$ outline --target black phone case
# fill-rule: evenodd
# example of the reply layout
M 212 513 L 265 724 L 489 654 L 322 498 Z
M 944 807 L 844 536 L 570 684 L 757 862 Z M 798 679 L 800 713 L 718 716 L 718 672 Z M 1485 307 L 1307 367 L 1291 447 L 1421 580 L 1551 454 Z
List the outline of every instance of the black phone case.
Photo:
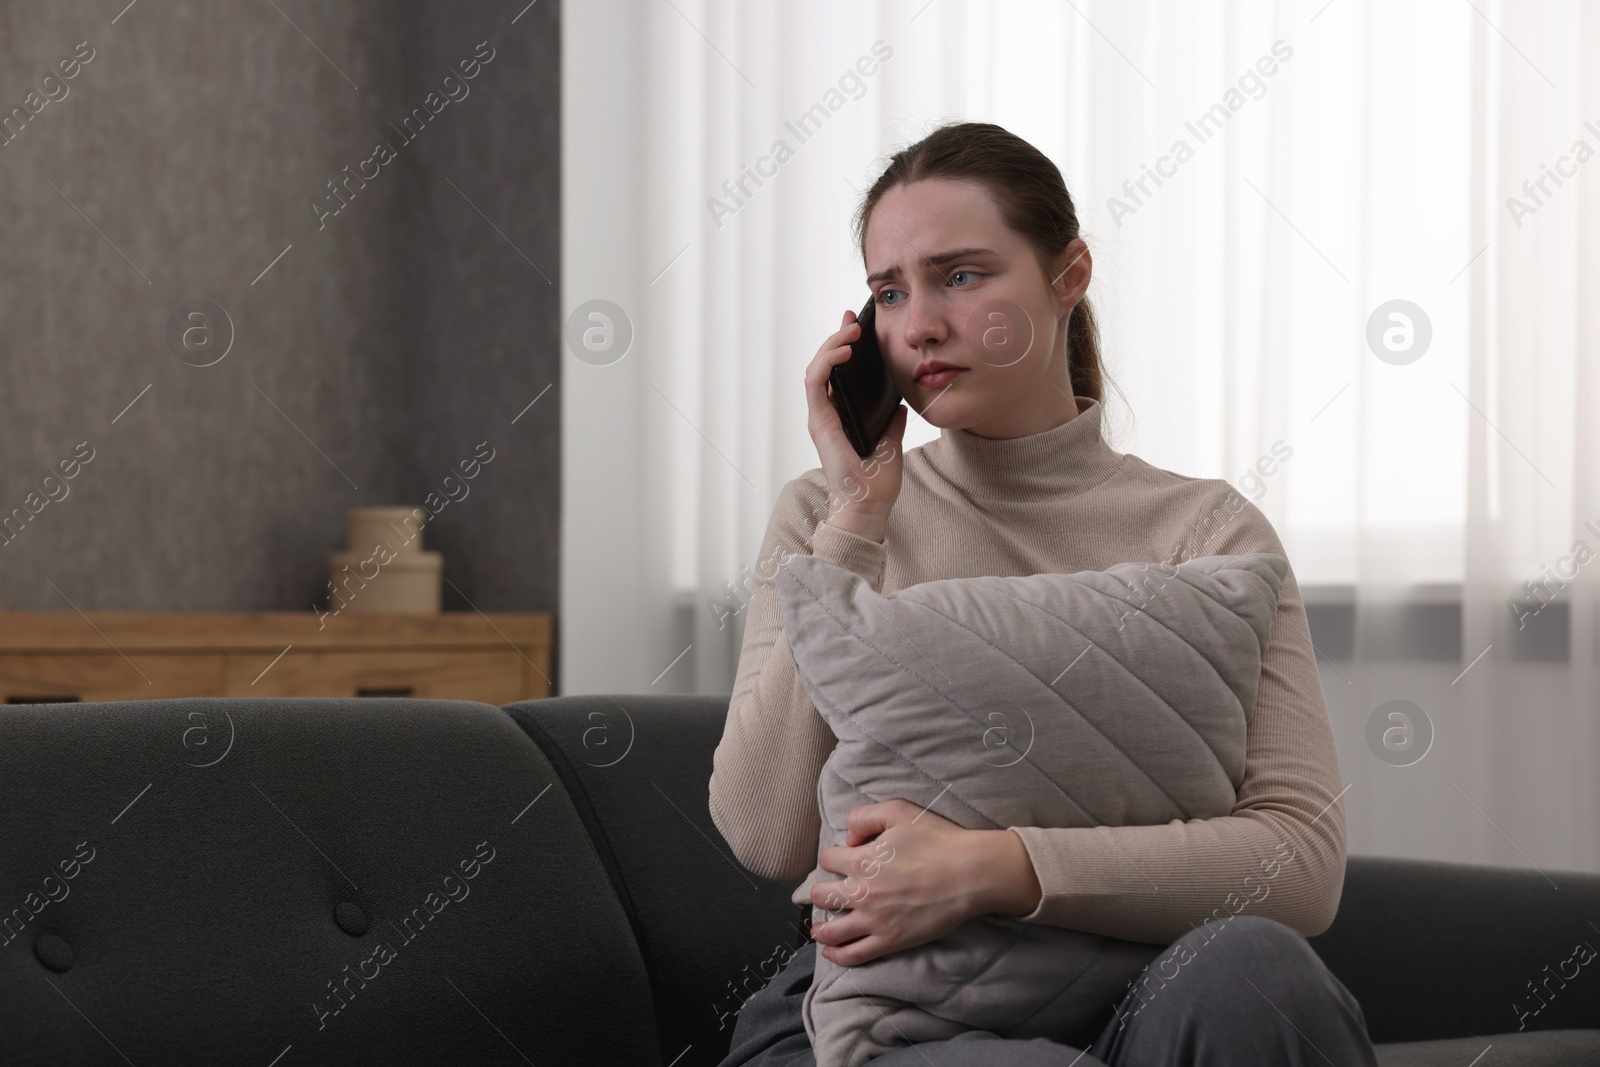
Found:
M 866 457 L 874 451 L 902 398 L 885 365 L 875 332 L 875 298 L 870 298 L 858 316 L 862 335 L 853 344 L 850 358 L 830 370 L 831 402 L 839 414 L 845 433 L 859 456 Z

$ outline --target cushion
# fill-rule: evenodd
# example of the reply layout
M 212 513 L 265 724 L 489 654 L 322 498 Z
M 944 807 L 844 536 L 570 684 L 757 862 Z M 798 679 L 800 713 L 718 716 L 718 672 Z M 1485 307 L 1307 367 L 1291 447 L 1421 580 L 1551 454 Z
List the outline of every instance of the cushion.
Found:
M 838 739 L 819 776 L 820 849 L 845 843 L 850 809 L 900 796 L 963 827 L 1149 825 L 1231 814 L 1244 773 L 1246 732 L 1287 561 L 1277 554 L 1197 557 L 1178 564 L 1124 563 L 1099 571 L 931 580 L 882 596 L 856 574 L 809 555 L 784 556 L 775 579 L 784 630 L 805 690 Z M 1021 1038 L 1082 1033 L 1105 1020 L 1139 970 L 1164 948 L 995 915 L 972 918 L 943 938 L 848 968 L 819 957 L 802 1013 L 820 1067 L 854 1067 L 899 1045 L 946 1039 L 973 1028 Z M 842 914 L 813 906 L 816 923 Z M 813 873 L 823 883 L 840 877 L 819 868 Z

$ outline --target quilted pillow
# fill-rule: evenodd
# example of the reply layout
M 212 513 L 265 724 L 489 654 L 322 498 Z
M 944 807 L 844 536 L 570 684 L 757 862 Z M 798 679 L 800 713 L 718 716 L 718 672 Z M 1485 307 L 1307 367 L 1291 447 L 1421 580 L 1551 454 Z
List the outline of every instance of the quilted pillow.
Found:
M 930 581 L 882 596 L 851 571 L 801 553 L 784 556 L 775 579 L 783 626 L 803 687 L 839 740 L 818 779 L 821 849 L 845 843 L 850 809 L 900 796 L 963 827 L 1145 825 L 1231 814 L 1244 771 L 1246 731 L 1287 561 L 1277 554 L 1197 557 L 1178 564 L 1123 563 L 1105 570 Z M 846 968 L 819 955 L 802 1014 L 819 1067 L 855 1067 L 899 1045 L 945 1039 L 975 1028 L 1017 1038 L 1057 1038 L 1106 1020 L 1130 981 L 1162 948 L 996 915 L 983 915 L 932 942 Z M 842 914 L 813 905 L 814 922 Z M 822 883 L 840 878 L 817 867 Z

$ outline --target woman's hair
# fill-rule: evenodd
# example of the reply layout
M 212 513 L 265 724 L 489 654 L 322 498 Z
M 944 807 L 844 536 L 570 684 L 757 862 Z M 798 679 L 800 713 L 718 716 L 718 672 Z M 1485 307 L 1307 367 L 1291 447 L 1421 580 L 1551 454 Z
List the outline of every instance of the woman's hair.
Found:
M 1047 279 L 1052 281 L 1053 261 L 1071 241 L 1080 236 L 1075 206 L 1057 166 L 1029 142 L 992 123 L 962 122 L 943 125 L 916 143 L 896 153 L 866 195 L 854 218 L 855 239 L 865 261 L 866 221 L 882 196 L 895 187 L 925 179 L 939 178 L 972 181 L 986 187 L 1007 226 L 1027 238 Z M 1085 293 L 1069 316 L 1067 356 L 1072 393 L 1103 402 L 1104 375 L 1098 330 L 1090 301 Z

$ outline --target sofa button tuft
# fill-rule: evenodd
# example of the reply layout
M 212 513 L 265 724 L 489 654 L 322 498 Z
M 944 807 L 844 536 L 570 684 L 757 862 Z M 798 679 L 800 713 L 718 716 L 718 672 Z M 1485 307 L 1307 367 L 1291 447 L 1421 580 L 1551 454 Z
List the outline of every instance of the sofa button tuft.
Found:
M 345 932 L 354 937 L 361 937 L 369 930 L 369 922 L 361 908 L 355 904 L 347 901 L 337 904 L 334 915 L 337 925 Z
M 44 934 L 37 939 L 34 946 L 36 956 L 43 965 L 54 972 L 63 973 L 70 969 L 74 961 L 74 956 L 70 945 L 61 937 L 51 934 Z

